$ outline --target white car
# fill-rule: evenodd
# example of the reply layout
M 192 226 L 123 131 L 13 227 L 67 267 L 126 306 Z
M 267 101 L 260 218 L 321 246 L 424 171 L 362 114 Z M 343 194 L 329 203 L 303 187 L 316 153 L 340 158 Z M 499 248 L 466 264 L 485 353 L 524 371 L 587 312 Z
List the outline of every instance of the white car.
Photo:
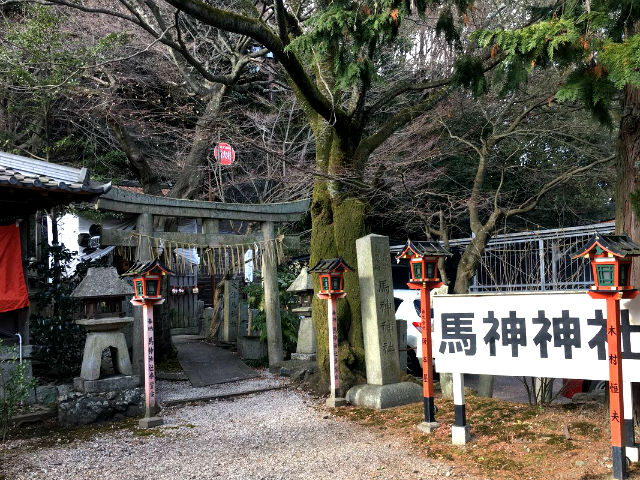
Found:
M 418 362 L 418 368 L 421 368 L 422 360 L 422 342 L 420 310 L 420 291 L 407 289 L 394 289 L 393 294 L 397 305 L 395 316 L 396 320 L 403 320 L 407 322 L 407 346 L 412 349 Z M 411 366 L 413 354 L 408 350 L 408 369 L 412 370 Z M 411 371 L 412 374 L 416 375 L 417 371 Z

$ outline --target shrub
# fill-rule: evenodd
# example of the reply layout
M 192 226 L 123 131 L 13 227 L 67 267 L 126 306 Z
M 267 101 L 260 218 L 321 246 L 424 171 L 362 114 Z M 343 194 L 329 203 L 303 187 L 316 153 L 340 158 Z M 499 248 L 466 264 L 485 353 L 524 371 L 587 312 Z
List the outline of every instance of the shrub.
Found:
M 34 379 L 28 377 L 28 363 L 24 360 L 21 364 L 18 359 L 17 349 L 3 346 L 0 342 L 0 440 L 4 441 L 11 425 L 11 419 L 18 411 L 21 405 L 27 401 L 30 389 L 35 385 Z

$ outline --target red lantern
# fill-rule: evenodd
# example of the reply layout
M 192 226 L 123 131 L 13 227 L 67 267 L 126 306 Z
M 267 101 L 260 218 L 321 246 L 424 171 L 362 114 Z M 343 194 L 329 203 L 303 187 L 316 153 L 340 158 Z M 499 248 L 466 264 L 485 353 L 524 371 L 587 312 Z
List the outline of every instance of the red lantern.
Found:
M 426 282 L 433 284 L 439 282 L 438 277 L 438 258 L 451 255 L 451 253 L 437 242 L 412 242 L 409 240 L 403 251 L 396 256 L 398 263 L 402 259 L 410 259 L 410 283 L 417 284 L 422 284 Z
M 592 268 L 594 283 L 590 290 L 601 291 L 614 291 L 623 292 L 634 289 L 630 284 L 630 277 L 632 257 L 640 254 L 640 247 L 625 235 L 605 235 L 595 234 L 585 247 L 575 254 L 573 258 L 585 257 L 590 259 Z
M 324 259 L 319 261 L 314 267 L 309 270 L 310 273 L 319 273 L 320 283 L 320 290 L 319 295 L 332 296 L 342 296 L 344 293 L 343 285 L 344 285 L 343 275 L 345 271 L 353 271 L 353 269 L 346 264 L 342 258 L 335 258 L 333 259 Z
M 123 276 L 133 276 L 134 290 L 134 300 L 138 300 L 143 302 L 149 300 L 159 300 L 162 298 L 161 291 L 161 281 L 164 276 L 174 274 L 169 269 L 157 260 L 142 264 L 138 263 L 131 267 Z

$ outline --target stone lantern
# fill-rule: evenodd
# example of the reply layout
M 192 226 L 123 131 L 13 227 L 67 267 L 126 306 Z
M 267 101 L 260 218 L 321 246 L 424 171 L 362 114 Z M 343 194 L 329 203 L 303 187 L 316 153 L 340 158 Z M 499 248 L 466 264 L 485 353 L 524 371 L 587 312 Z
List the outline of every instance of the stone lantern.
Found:
M 312 322 L 311 313 L 312 308 L 311 303 L 314 291 L 312 280 L 307 268 L 303 267 L 298 275 L 291 285 L 287 288 L 287 292 L 296 294 L 298 298 L 298 306 L 291 309 L 292 313 L 300 316 L 300 324 L 298 332 L 298 339 L 295 353 L 292 353 L 292 359 L 303 360 L 316 360 L 316 355 L 315 334 Z
M 134 318 L 125 316 L 122 307 L 125 297 L 134 293 L 132 287 L 119 277 L 115 268 L 89 268 L 86 276 L 73 292 L 71 297 L 83 301 L 85 310 L 85 318 L 75 322 L 87 328 L 87 333 L 80 377 L 73 380 L 76 389 L 87 393 L 132 388 L 138 383 L 132 375 L 132 368 L 125 337 L 122 328 L 132 323 Z M 100 379 L 100 374 L 103 350 L 109 348 L 116 376 Z

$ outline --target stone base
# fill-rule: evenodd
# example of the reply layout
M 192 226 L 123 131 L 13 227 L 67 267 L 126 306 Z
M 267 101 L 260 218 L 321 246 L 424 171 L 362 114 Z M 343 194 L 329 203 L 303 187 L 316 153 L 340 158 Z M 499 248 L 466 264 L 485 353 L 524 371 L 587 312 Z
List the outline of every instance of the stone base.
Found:
M 82 393 L 90 393 L 109 392 L 121 390 L 126 390 L 135 388 L 140 385 L 140 378 L 136 375 L 118 375 L 95 380 L 87 380 L 77 376 L 73 381 L 74 389 Z
M 237 350 L 241 358 L 245 359 L 260 360 L 268 355 L 266 342 L 261 340 L 259 336 L 240 336 L 237 340 Z
M 59 397 L 58 412 L 58 420 L 63 425 L 84 425 L 99 421 L 129 417 L 138 417 L 144 414 L 144 390 L 140 388 L 135 389 L 96 393 L 81 393 L 73 392 Z
M 315 361 L 316 359 L 316 354 L 314 353 L 292 353 L 291 355 L 291 359 L 293 360 L 308 361 Z
M 452 426 L 452 444 L 457 445 L 464 445 L 470 441 L 470 435 L 469 424 L 464 426 Z
M 327 398 L 326 402 L 326 406 L 332 408 L 344 406 L 347 404 L 347 400 L 345 398 L 341 397 L 333 397 L 331 396 Z
M 163 419 L 160 417 L 145 417 L 139 420 L 139 427 L 142 428 L 151 428 L 163 425 Z
M 416 426 L 417 429 L 424 433 L 431 433 L 435 431 L 439 426 L 440 424 L 437 422 L 422 422 Z
M 422 401 L 423 397 L 423 390 L 421 386 L 417 384 L 409 382 L 402 382 L 384 385 L 358 385 L 353 387 L 347 392 L 346 399 L 351 404 L 378 409 L 383 409 Z

